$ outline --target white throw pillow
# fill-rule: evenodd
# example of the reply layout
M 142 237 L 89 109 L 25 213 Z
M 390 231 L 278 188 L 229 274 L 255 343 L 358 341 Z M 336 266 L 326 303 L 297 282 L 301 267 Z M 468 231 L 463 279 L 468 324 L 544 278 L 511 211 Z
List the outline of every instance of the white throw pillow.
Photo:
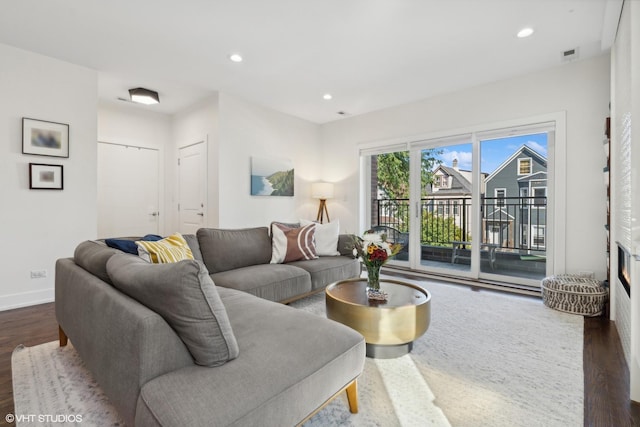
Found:
M 316 252 L 318 256 L 336 256 L 340 255 L 338 248 L 338 243 L 340 228 L 339 220 L 335 220 L 325 224 L 316 223 L 315 239 L 316 245 Z M 312 221 L 301 219 L 299 223 L 303 226 L 315 223 Z

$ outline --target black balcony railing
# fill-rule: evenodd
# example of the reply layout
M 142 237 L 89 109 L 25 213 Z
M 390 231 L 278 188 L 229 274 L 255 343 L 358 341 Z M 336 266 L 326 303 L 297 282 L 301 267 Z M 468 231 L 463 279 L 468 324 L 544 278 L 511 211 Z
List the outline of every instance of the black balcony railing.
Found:
M 481 197 L 481 243 L 490 244 L 503 249 L 544 251 L 546 247 L 546 217 L 547 197 Z M 416 209 L 421 219 L 421 233 L 420 240 L 423 245 L 442 246 L 451 246 L 452 241 L 473 241 L 474 237 L 471 233 L 472 216 L 471 211 L 472 206 L 470 197 L 428 197 L 422 199 Z M 373 204 L 372 225 L 391 227 L 408 234 L 411 211 L 408 199 L 376 199 Z

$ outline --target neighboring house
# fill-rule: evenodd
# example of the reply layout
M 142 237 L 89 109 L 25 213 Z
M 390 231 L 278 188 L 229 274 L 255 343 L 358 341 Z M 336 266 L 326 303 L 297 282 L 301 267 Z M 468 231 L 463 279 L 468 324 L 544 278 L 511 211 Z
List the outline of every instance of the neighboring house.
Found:
M 511 157 L 506 160 L 492 173 L 488 176 L 485 182 L 486 191 L 484 196 L 483 237 L 483 242 L 497 244 L 504 248 L 535 250 L 545 250 L 546 246 L 547 162 L 547 158 L 526 145 L 522 145 Z
M 426 204 L 423 200 L 423 207 L 429 211 L 436 213 L 439 217 L 454 218 L 455 224 L 463 230 L 463 236 L 469 235 L 471 228 L 471 211 L 472 185 L 472 172 L 467 170 L 460 170 L 458 166 L 458 160 L 454 159 L 451 167 L 440 165 L 433 171 L 433 183 L 427 197 Z M 480 185 L 483 185 L 487 174 L 483 173 L 481 175 L 482 180 Z

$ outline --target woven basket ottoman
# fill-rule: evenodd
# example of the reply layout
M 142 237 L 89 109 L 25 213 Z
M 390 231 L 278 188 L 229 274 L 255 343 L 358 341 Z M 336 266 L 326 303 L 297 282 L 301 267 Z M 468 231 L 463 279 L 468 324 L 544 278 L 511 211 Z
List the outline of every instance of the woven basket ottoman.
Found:
M 544 278 L 541 282 L 542 294 L 543 301 L 546 306 L 564 312 L 586 316 L 596 316 L 602 314 L 606 302 L 608 298 L 608 289 L 603 286 L 601 282 L 593 278 L 580 275 L 557 275 Z

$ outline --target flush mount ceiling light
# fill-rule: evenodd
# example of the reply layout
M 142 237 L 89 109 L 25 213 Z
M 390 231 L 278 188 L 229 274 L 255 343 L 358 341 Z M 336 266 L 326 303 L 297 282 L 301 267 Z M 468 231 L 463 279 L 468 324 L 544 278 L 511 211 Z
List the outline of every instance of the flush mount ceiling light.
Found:
M 525 38 L 531 36 L 534 32 L 535 31 L 531 28 L 529 27 L 521 29 L 517 34 L 517 37 L 520 38 Z
M 243 57 L 239 54 L 238 53 L 234 53 L 229 56 L 229 59 L 233 62 L 234 62 L 238 63 L 243 61 Z
M 329 93 L 327 93 L 323 95 L 323 99 L 326 100 L 330 100 L 332 99 L 332 95 Z
M 159 103 L 159 96 L 157 92 L 143 88 L 135 88 L 133 89 L 129 89 L 130 98 L 132 102 L 141 103 L 141 104 L 150 105 Z

